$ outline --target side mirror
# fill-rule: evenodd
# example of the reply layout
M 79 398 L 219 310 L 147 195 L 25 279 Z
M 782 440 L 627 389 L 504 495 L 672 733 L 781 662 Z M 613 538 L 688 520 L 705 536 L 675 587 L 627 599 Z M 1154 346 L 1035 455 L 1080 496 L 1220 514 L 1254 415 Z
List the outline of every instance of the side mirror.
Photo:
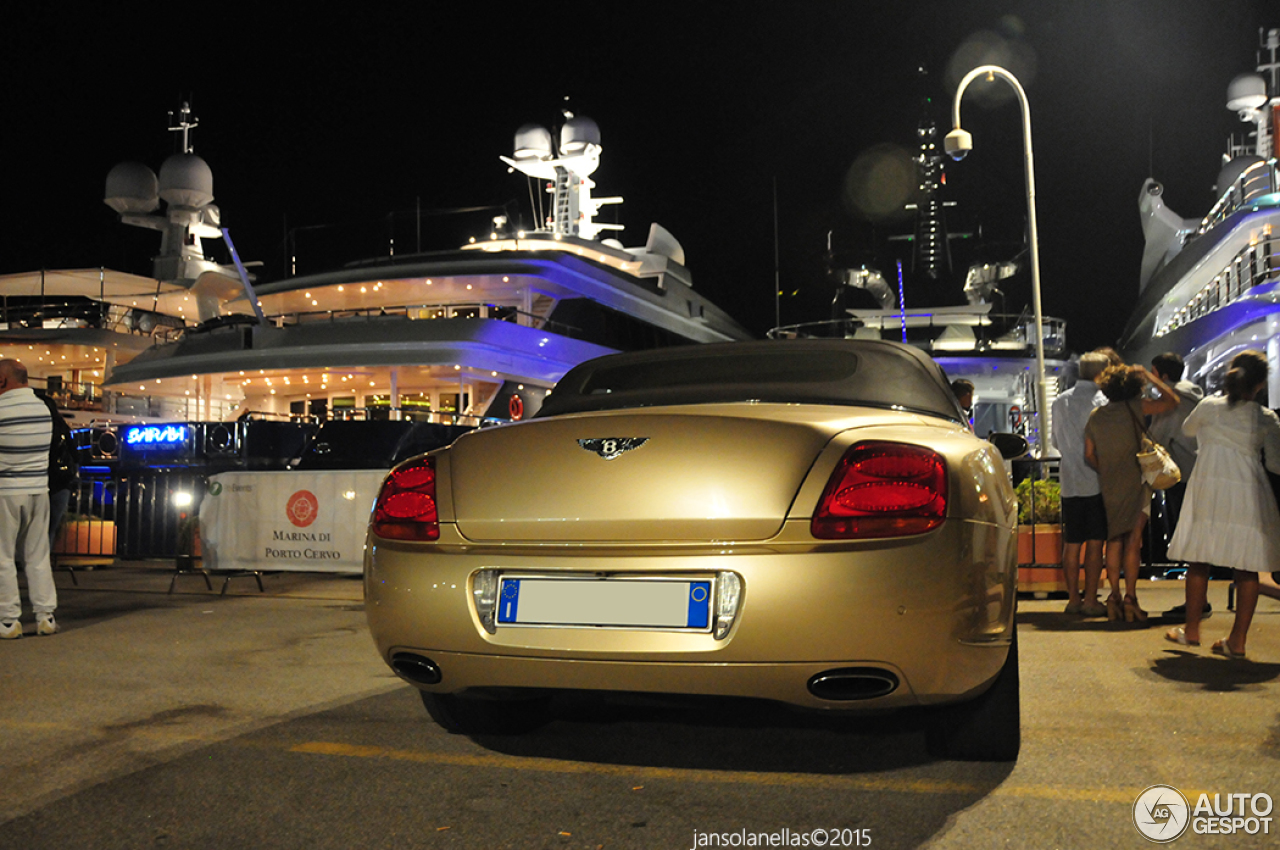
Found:
M 998 432 L 990 435 L 989 440 L 1006 461 L 1016 460 L 1026 456 L 1029 452 L 1029 443 L 1027 439 L 1019 434 L 1007 432 Z

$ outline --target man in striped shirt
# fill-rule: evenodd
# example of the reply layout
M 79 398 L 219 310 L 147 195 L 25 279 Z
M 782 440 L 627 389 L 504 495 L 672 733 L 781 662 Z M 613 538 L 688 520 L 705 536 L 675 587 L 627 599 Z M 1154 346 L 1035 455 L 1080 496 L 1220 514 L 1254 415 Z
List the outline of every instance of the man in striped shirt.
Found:
M 16 566 L 19 553 L 24 564 L 30 601 L 37 619 L 37 635 L 51 635 L 57 631 L 54 613 L 57 603 L 49 552 L 48 456 L 52 433 L 52 422 L 49 410 L 27 384 L 27 369 L 17 360 L 3 358 L 0 362 L 0 639 L 20 638 L 24 634 L 20 623 L 21 605 Z

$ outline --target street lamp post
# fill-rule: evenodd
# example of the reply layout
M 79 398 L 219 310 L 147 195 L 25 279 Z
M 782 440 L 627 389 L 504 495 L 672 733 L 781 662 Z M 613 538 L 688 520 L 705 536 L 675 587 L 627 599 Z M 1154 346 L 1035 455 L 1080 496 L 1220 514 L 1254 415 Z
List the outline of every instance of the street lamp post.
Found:
M 1043 458 L 1046 452 L 1046 432 L 1048 424 L 1046 377 L 1043 342 L 1043 323 L 1038 249 L 1032 140 L 1029 104 L 1024 90 L 1015 76 L 1004 68 L 993 65 L 984 65 L 971 70 L 961 81 L 954 97 L 952 116 L 954 128 L 944 139 L 944 149 L 954 160 L 961 160 L 972 148 L 972 136 L 961 128 L 960 105 L 965 90 L 974 79 L 984 75 L 990 80 L 998 77 L 1008 83 L 1015 90 L 1021 109 L 1023 124 L 1024 149 L 1032 286 L 1032 303 L 1034 315 L 1036 359 L 1037 363 L 1035 397 L 1038 422 L 1036 443 L 1039 456 Z

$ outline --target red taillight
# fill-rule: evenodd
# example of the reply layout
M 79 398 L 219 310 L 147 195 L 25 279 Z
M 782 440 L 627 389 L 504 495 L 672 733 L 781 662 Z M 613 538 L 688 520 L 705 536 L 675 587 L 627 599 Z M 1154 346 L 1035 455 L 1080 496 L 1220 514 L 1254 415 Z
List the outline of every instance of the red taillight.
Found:
M 374 506 L 372 525 L 373 534 L 386 539 L 411 540 L 435 540 L 439 538 L 439 527 L 436 500 L 436 477 L 433 457 L 424 457 L 393 470 L 384 483 Z
M 943 456 L 927 448 L 892 442 L 865 442 L 857 444 L 847 451 L 828 482 L 811 522 L 811 534 L 820 539 L 874 538 L 918 534 L 937 528 L 945 518 L 947 498 L 947 470 Z

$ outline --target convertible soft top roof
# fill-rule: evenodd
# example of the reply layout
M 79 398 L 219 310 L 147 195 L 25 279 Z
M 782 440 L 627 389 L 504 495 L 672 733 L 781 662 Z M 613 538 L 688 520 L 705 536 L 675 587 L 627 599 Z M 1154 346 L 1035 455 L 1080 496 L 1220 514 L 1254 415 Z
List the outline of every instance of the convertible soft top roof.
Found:
M 759 341 L 685 346 L 606 356 L 588 361 L 570 370 L 545 400 L 538 417 L 586 411 L 684 404 L 735 402 L 810 403 L 898 408 L 963 422 L 963 415 L 940 367 L 919 349 L 897 343 L 871 340 L 816 339 Z

